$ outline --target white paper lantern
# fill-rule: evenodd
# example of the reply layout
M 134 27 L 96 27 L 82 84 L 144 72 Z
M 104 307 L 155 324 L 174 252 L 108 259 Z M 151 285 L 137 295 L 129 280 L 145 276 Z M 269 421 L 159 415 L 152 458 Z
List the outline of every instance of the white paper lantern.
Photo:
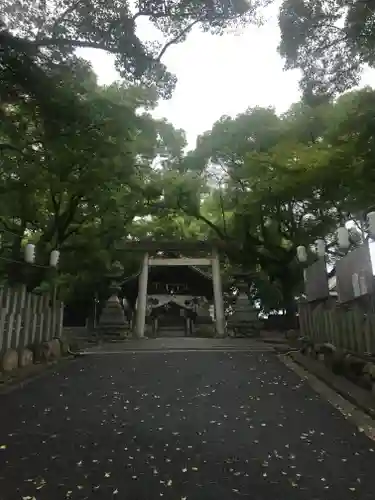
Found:
M 303 246 L 298 246 L 297 249 L 297 257 L 299 261 L 299 262 L 303 263 L 307 261 L 307 252 L 305 247 Z
M 33 264 L 35 261 L 35 245 L 30 243 L 28 243 L 25 247 L 24 254 L 24 258 L 26 263 Z
M 375 235 L 375 213 L 374 211 L 367 214 L 369 230 L 371 237 L 374 237 Z
M 60 253 L 58 250 L 53 250 L 50 255 L 50 266 L 53 267 L 57 267 L 59 261 Z
M 349 234 L 349 233 L 346 227 L 339 227 L 337 231 L 338 244 L 340 248 L 344 249 L 348 249 L 350 245 Z
M 318 256 L 320 257 L 324 257 L 325 255 L 326 246 L 325 244 L 325 240 L 321 239 L 317 239 L 316 242 L 316 251 Z

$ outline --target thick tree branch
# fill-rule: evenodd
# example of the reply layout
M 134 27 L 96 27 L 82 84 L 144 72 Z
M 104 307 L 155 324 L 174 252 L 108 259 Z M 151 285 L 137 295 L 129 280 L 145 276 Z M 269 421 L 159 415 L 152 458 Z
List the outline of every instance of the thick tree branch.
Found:
M 101 42 L 93 42 L 86 40 L 73 39 L 63 38 L 43 38 L 28 42 L 31 46 L 38 48 L 43 47 L 59 47 L 68 46 L 80 48 L 90 48 L 99 49 L 115 54 L 119 52 L 117 48 L 109 47 L 105 44 Z
M 22 150 L 15 146 L 9 143 L 1 143 L 0 146 L 0 153 L 5 150 L 10 150 L 15 151 L 19 153 L 23 154 Z
M 160 52 L 156 59 L 157 62 L 161 62 L 160 61 L 169 47 L 173 45 L 178 43 L 186 34 L 190 32 L 193 27 L 201 21 L 199 18 L 191 23 L 184 29 L 174 38 L 165 44 L 163 48 Z
M 226 241 L 230 240 L 229 239 L 229 238 L 221 229 L 200 213 L 194 214 L 195 217 L 199 220 L 200 220 L 206 224 L 219 236 L 221 240 Z

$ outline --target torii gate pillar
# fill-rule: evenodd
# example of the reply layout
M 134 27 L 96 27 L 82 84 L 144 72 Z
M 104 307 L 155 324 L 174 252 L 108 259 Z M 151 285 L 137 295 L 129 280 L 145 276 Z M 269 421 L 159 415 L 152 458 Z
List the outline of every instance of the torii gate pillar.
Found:
M 141 272 L 139 276 L 138 296 L 137 300 L 136 315 L 135 336 L 138 338 L 144 338 L 146 316 L 147 300 L 148 274 L 149 261 L 149 257 L 148 253 L 145 253 L 143 259 Z
M 224 337 L 226 333 L 225 322 L 224 305 L 222 287 L 222 282 L 221 277 L 220 266 L 219 253 L 215 247 L 212 252 L 212 272 L 213 282 L 214 302 L 215 310 L 216 332 L 218 337 Z

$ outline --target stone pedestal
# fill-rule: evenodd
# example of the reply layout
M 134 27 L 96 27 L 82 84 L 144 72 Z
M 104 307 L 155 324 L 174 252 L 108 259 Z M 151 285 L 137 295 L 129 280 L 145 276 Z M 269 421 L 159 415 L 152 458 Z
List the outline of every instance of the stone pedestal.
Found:
M 258 312 L 251 303 L 246 292 L 246 285 L 241 285 L 239 288 L 239 295 L 236 302 L 233 307 L 233 313 L 228 320 L 228 328 L 236 335 L 251 337 L 259 336 L 260 334 L 261 323 L 258 317 Z
M 107 301 L 99 319 L 98 328 L 101 333 L 112 336 L 124 337 L 126 333 L 127 324 L 124 311 L 117 296 L 118 295 L 112 295 Z
M 197 316 L 196 320 L 199 321 L 200 321 L 205 324 L 213 323 L 213 320 L 210 314 L 208 307 L 198 307 L 196 311 Z

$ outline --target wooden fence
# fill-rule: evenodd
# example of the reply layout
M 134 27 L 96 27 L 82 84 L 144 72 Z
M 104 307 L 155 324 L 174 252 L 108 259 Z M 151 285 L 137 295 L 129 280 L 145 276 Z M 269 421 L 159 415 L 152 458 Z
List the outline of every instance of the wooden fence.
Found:
M 32 344 L 50 340 L 61 336 L 63 325 L 63 303 L 56 300 L 54 302 L 50 294 L 39 295 L 28 292 L 25 286 L 21 286 L 12 288 L 4 286 L 0 290 L 0 353 L 5 351 L 10 348 L 17 349 L 25 347 Z
M 310 339 L 315 343 L 322 343 L 329 342 L 341 349 L 345 349 L 361 353 L 371 353 L 375 354 L 375 295 L 365 295 L 344 304 L 338 303 L 335 299 L 331 298 L 323 301 L 313 302 L 302 302 L 299 306 L 299 318 L 301 335 Z

